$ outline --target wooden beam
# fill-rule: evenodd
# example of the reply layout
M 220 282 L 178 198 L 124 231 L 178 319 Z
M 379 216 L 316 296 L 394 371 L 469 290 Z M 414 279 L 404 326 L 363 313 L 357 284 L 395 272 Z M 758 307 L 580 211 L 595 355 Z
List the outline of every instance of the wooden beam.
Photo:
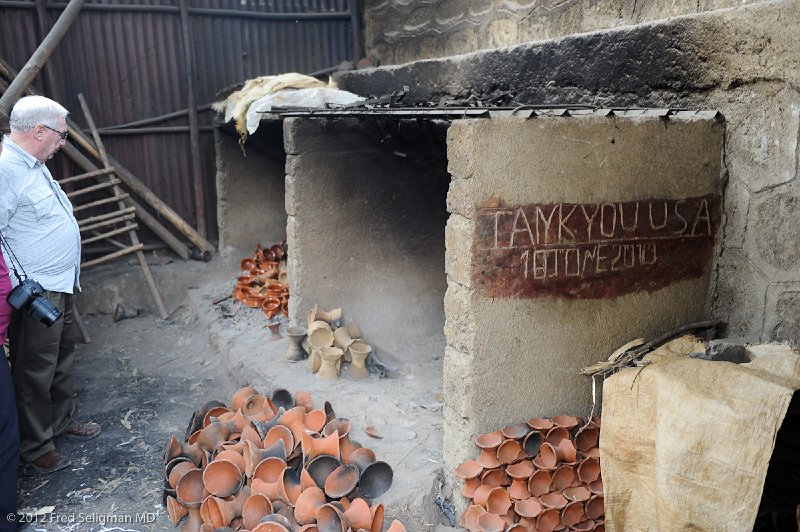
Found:
M 81 174 L 62 179 L 57 181 L 60 185 L 64 185 L 82 180 L 88 178 L 98 177 L 104 175 L 108 174 L 113 172 L 113 168 L 108 168 L 106 169 L 102 169 L 95 171 L 88 172 Z
M 116 179 L 112 179 L 111 181 L 94 185 L 77 190 L 67 193 L 67 198 L 72 198 L 99 190 L 112 187 L 117 185 L 121 182 Z
M 96 216 L 80 220 L 78 220 L 78 224 L 82 231 L 85 230 L 85 225 L 96 222 L 101 221 L 108 220 L 118 216 L 123 216 L 129 214 L 133 215 L 135 208 L 131 207 L 127 207 L 114 212 Z
M 124 233 L 138 228 L 138 224 L 133 223 L 120 228 L 90 237 L 81 240 L 81 245 L 85 245 L 99 240 L 107 239 L 110 237 Z
M 117 196 L 110 197 L 95 201 L 90 203 L 77 206 L 73 206 L 73 214 L 84 210 L 114 202 L 116 201 L 128 199 L 129 196 L 126 192 Z
M 13 105 L 25 91 L 69 28 L 86 0 L 71 0 L 51 30 L 25 65 L 13 79 L 8 88 L 0 98 L 0 116 L 8 115 Z
M 102 257 L 85 262 L 81 264 L 81 269 L 85 269 L 102 263 L 107 262 L 125 255 L 139 251 L 143 248 L 143 244 L 139 243 L 139 244 L 130 246 L 130 247 Z
M 80 228 L 80 232 L 85 232 L 93 230 L 98 228 L 116 224 L 129 221 L 137 219 L 134 214 L 128 214 L 123 216 L 102 221 L 91 225 L 85 226 Z

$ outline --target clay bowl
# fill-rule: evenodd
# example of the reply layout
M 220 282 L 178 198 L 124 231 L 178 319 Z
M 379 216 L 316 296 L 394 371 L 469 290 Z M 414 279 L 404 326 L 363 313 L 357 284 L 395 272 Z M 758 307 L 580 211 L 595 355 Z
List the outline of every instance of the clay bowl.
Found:
M 561 492 L 556 491 L 540 496 L 539 500 L 542 505 L 547 508 L 552 508 L 560 510 L 566 506 L 568 502 Z
M 478 457 L 477 461 L 483 468 L 488 469 L 493 469 L 499 467 L 501 463 L 497 458 L 496 449 L 483 449 Z
M 509 464 L 517 460 L 522 452 L 523 453 L 520 443 L 514 439 L 506 439 L 497 449 L 497 459 L 503 464 Z
M 308 462 L 305 467 L 308 473 L 314 481 L 317 487 L 324 490 L 325 484 L 328 477 L 335 469 L 341 465 L 341 462 L 335 457 L 327 455 L 320 455 Z
M 525 423 L 521 423 L 519 424 L 511 425 L 503 428 L 501 432 L 504 437 L 508 439 L 521 439 L 525 437 L 531 430 L 529 426 Z
M 586 516 L 583 503 L 579 502 L 571 502 L 566 505 L 561 514 L 561 522 L 568 527 L 572 527 L 586 520 Z
M 546 418 L 532 418 L 527 421 L 528 426 L 532 429 L 540 432 L 545 433 L 551 429 L 554 425 L 552 421 Z
M 269 499 L 262 494 L 251 494 L 245 503 L 242 509 L 242 515 L 243 523 L 246 529 L 251 530 L 257 526 L 263 517 L 273 513 L 273 507 Z
M 571 430 L 577 427 L 582 423 L 581 418 L 575 416 L 563 415 L 559 415 L 551 418 L 554 424 Z
M 577 451 L 571 439 L 564 439 L 555 447 L 556 453 L 559 460 L 565 463 L 573 464 L 577 462 Z
M 475 438 L 475 442 L 478 447 L 482 449 L 496 449 L 503 441 L 503 436 L 501 431 L 494 431 L 494 432 L 482 434 Z
M 231 405 L 230 409 L 233 411 L 243 408 L 249 398 L 254 395 L 258 395 L 258 391 L 253 387 L 248 386 L 237 389 L 231 397 L 230 405 Z
M 339 508 L 335 505 L 331 503 L 323 504 L 318 510 L 317 515 L 317 527 L 320 532 L 345 532 L 346 529 L 342 514 Z
M 473 498 L 473 503 L 481 506 L 485 508 L 488 498 L 489 494 L 494 487 L 489 485 L 481 484 L 475 491 Z
M 345 521 L 352 530 L 367 530 L 372 527 L 373 521 L 371 510 L 367 502 L 361 498 L 355 498 L 347 509 L 343 515 Z
M 532 457 L 537 455 L 539 452 L 541 444 L 544 440 L 544 437 L 542 433 L 538 431 L 532 431 L 527 434 L 523 440 L 523 444 L 522 446 L 527 455 Z
M 362 473 L 366 467 L 376 461 L 376 455 L 371 449 L 364 447 L 355 450 L 348 456 L 348 463 L 351 463 L 357 466 Z M 476 476 L 472 478 L 477 478 L 477 474 Z
M 301 525 L 312 524 L 316 519 L 317 513 L 320 507 L 326 503 L 325 493 L 319 488 L 315 486 L 306 489 L 302 491 L 295 504 L 294 511 L 295 520 Z
M 560 513 L 557 509 L 547 508 L 538 516 L 536 523 L 536 529 L 540 532 L 552 532 L 562 526 Z
M 319 408 L 306 413 L 304 420 L 304 423 L 307 430 L 317 433 L 322 433 L 327 421 L 325 412 Z M 341 439 L 341 435 L 337 433 L 337 437 Z
M 514 508 L 517 514 L 523 517 L 533 518 L 537 517 L 542 513 L 543 509 L 537 498 L 533 497 L 527 498 L 529 499 L 519 501 L 514 504 Z
M 336 433 L 320 438 L 315 438 L 307 432 L 303 432 L 302 437 L 302 453 L 305 458 L 310 460 L 320 455 L 329 455 L 340 459 L 340 441 Z
M 508 487 L 508 492 L 510 496 L 513 501 L 518 501 L 527 499 L 531 497 L 531 495 L 527 488 L 527 484 L 528 478 L 524 479 L 513 479 L 510 487 Z
M 167 508 L 169 517 L 172 524 L 176 527 L 182 518 L 187 515 L 188 509 L 182 505 L 172 496 L 167 496 Z
M 596 495 L 604 495 L 604 490 L 602 478 L 598 478 L 598 479 L 590 483 L 588 487 L 591 492 Z
M 205 489 L 203 482 L 203 470 L 199 469 L 194 469 L 183 475 L 177 483 L 176 488 L 176 497 L 179 502 L 187 508 L 199 508 L 203 498 Z
M 476 461 L 468 461 L 461 464 L 456 468 L 455 473 L 457 477 L 465 480 L 474 478 L 478 477 L 482 474 L 484 469 L 482 465 Z
M 268 483 L 273 483 L 277 482 L 283 470 L 287 467 L 286 462 L 277 457 L 269 457 L 264 459 L 255 466 L 253 473 L 253 478 L 261 480 Z
M 505 471 L 504 467 L 485 471 L 481 474 L 481 483 L 493 487 L 508 486 L 511 484 L 511 480 Z
M 241 472 L 244 472 L 245 470 L 246 463 L 243 455 L 238 452 L 234 450 L 225 450 L 216 455 L 213 461 L 220 460 L 224 460 L 229 461 L 233 463 L 238 467 Z
M 546 470 L 536 470 L 528 480 L 528 489 L 531 494 L 536 497 L 543 495 L 551 491 L 552 479 L 552 475 L 550 471 Z
M 471 531 L 478 530 L 478 518 L 482 515 L 488 512 L 481 506 L 475 504 L 468 507 L 461 515 L 460 522 L 461 527 Z
M 462 496 L 469 499 L 473 498 L 474 494 L 477 489 L 481 484 L 481 479 L 475 478 L 473 479 L 465 480 L 462 487 L 461 492 Z
M 499 515 L 488 512 L 481 515 L 478 519 L 479 530 L 483 532 L 503 532 L 506 528 L 504 520 Z
M 218 497 L 223 498 L 227 497 L 237 492 L 241 487 L 244 479 L 242 472 L 236 464 L 227 460 L 213 460 L 203 471 L 203 482 L 206 490 L 211 494 Z
M 579 451 L 586 452 L 598 445 L 600 429 L 596 427 L 589 426 L 576 435 L 575 440 L 575 446 Z
M 555 471 L 552 476 L 552 482 L 554 489 L 563 490 L 570 487 L 575 479 L 575 470 L 573 466 L 569 465 L 560 465 Z
M 272 318 L 280 312 L 281 302 L 279 298 L 271 296 L 268 296 L 261 301 L 261 307 L 263 312 L 268 319 Z
M 322 431 L 323 436 L 327 436 L 334 432 L 337 432 L 340 439 L 348 435 L 352 427 L 352 424 L 350 420 L 346 418 L 336 418 L 325 425 Z
M 595 481 L 600 477 L 601 470 L 599 460 L 595 458 L 586 458 L 578 464 L 577 473 L 578 478 L 584 483 L 589 484 Z
M 275 443 L 279 441 L 283 442 L 284 448 L 287 455 L 295 446 L 294 437 L 291 430 L 287 427 L 283 425 L 274 425 L 267 433 L 263 441 L 263 447 L 266 449 L 271 448 Z
M 301 493 L 300 480 L 300 474 L 295 470 L 289 467 L 286 467 L 281 474 L 278 480 L 278 494 L 282 501 L 286 502 L 290 507 L 294 507 L 297 500 Z
M 601 519 L 604 515 L 604 500 L 603 496 L 592 496 L 586 504 L 585 507 L 585 512 L 588 519 L 595 520 Z
M 256 267 L 256 263 L 254 259 L 250 258 L 245 258 L 240 262 L 240 266 L 241 270 L 245 270 L 249 271 L 255 268 Z
M 184 457 L 180 457 L 170 462 L 171 468 L 170 466 L 167 478 L 168 484 L 175 490 L 178 481 L 188 472 L 194 469 L 197 469 L 196 465 L 190 460 Z
M 569 439 L 570 435 L 568 429 L 564 427 L 556 425 L 546 433 L 545 441 L 550 444 L 554 446 L 558 446 L 564 439 Z
M 358 485 L 362 493 L 366 498 L 371 499 L 377 498 L 388 490 L 392 483 L 393 477 L 393 470 L 386 462 L 380 461 L 375 461 L 366 467 L 361 475 Z
M 327 496 L 333 499 L 339 499 L 351 493 L 359 482 L 359 469 L 354 465 L 345 464 L 336 468 L 327 478 L 325 484 L 324 491 Z
M 562 493 L 569 501 L 575 501 L 584 502 L 590 499 L 592 495 L 589 489 L 584 486 L 580 485 L 578 486 L 572 486 L 564 489 Z
M 534 472 L 534 468 L 530 460 L 524 460 L 517 463 L 510 465 L 506 467 L 506 473 L 513 479 L 528 479 Z
M 540 453 L 533 461 L 534 465 L 541 469 L 554 470 L 558 463 L 558 459 L 555 448 L 549 443 L 546 442 L 541 445 Z
M 507 513 L 512 504 L 508 491 L 503 487 L 494 487 L 489 493 L 486 505 L 487 511 L 499 515 L 503 515 Z

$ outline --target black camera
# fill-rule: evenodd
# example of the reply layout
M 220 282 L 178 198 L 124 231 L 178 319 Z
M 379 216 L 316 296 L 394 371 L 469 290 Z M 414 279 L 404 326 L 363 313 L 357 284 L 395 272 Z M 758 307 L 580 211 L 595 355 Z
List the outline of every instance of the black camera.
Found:
M 23 281 L 9 293 L 7 300 L 10 305 L 16 309 L 28 311 L 33 318 L 37 319 L 49 328 L 61 317 L 62 313 L 55 306 L 42 296 L 44 289 L 39 283 L 32 279 L 27 278 Z

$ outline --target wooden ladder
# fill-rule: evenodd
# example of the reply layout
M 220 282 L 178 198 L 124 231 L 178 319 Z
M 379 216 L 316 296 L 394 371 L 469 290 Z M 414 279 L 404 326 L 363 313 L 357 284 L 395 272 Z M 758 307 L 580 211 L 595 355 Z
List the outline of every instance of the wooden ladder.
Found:
M 57 181 L 62 186 L 76 183 L 92 178 L 98 183 L 66 193 L 73 205 L 73 212 L 78 222 L 82 246 L 104 240 L 121 249 L 114 252 L 81 263 L 81 268 L 86 269 L 105 263 L 128 254 L 135 253 L 137 257 L 161 318 L 165 319 L 169 316 L 148 265 L 143 250 L 144 245 L 140 242 L 137 232 L 138 226 L 134 207 L 127 206 L 125 201 L 130 196 L 121 189 L 116 169 L 111 163 L 83 94 L 79 94 L 78 98 L 95 143 L 98 149 L 103 168 L 66 178 Z M 80 218 L 80 213 L 103 206 L 114 206 L 116 211 Z M 104 191 L 111 193 L 108 197 L 80 203 L 89 194 Z M 127 234 L 130 241 L 130 245 L 119 242 L 115 237 Z M 75 321 L 80 321 L 78 314 Z

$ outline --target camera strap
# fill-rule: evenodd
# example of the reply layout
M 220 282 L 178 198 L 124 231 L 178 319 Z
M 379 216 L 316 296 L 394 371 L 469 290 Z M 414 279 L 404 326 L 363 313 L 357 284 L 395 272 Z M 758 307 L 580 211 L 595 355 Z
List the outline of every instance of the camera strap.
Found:
M 27 279 L 27 275 L 24 270 L 19 260 L 11 249 L 2 233 L 0 231 L 0 242 L 2 246 L 8 253 L 13 260 L 13 261 L 8 261 L 11 263 L 9 265 L 11 269 L 16 277 L 19 283 L 22 283 L 25 278 Z M 18 264 L 21 271 L 24 277 L 21 277 L 13 263 L 15 262 Z

